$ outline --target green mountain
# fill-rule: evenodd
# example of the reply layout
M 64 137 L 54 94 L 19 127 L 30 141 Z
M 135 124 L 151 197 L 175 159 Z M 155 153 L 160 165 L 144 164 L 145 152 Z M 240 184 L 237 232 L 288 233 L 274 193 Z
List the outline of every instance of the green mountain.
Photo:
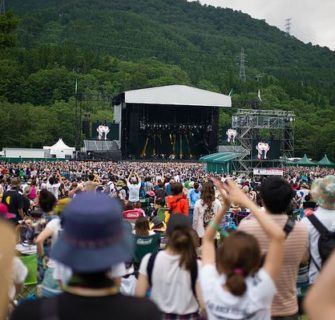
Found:
M 87 93 L 95 92 L 113 94 L 121 90 L 171 83 L 185 83 L 225 93 L 233 89 L 234 106 L 244 106 L 246 101 L 256 98 L 260 88 L 262 96 L 262 108 L 279 108 L 296 111 L 298 118 L 296 125 L 297 154 L 307 153 L 318 158 L 325 151 L 335 158 L 335 146 L 332 138 L 335 133 L 335 90 L 335 53 L 327 48 L 305 44 L 260 20 L 256 20 L 245 14 L 228 9 L 215 8 L 184 0 L 26 0 L 12 0 L 7 4 L 20 19 L 17 31 L 18 47 L 9 50 L 11 54 L 3 57 L 12 67 L 9 71 L 0 60 L 0 76 L 6 72 L 7 81 L 0 82 L 0 94 L 11 103 L 32 103 L 36 105 L 50 105 L 60 100 L 69 101 L 73 95 L 73 80 L 79 77 L 81 90 Z M 242 47 L 246 54 L 246 82 L 239 80 L 239 58 Z M 229 114 L 221 114 L 222 123 L 229 121 Z M 315 151 L 315 143 L 321 146 Z M 325 130 L 321 136 L 319 130 Z
M 155 57 L 163 62 L 178 65 L 189 74 L 192 82 L 196 83 L 205 79 L 209 81 L 221 91 L 228 91 L 237 85 L 234 81 L 238 72 L 239 53 L 243 46 L 247 55 L 247 78 L 254 81 L 256 75 L 275 76 L 289 96 L 301 98 L 301 85 L 318 89 L 313 98 L 313 102 L 320 103 L 322 99 L 319 95 L 325 95 L 335 105 L 335 94 L 332 89 L 335 83 L 335 53 L 326 48 L 314 47 L 310 44 L 305 44 L 260 20 L 256 20 L 245 14 L 228 9 L 221 9 L 180 0 L 55 0 L 13 0 L 9 3 L 17 13 L 21 15 L 23 20 L 20 30 L 20 43 L 27 48 L 42 45 L 62 45 L 66 43 L 82 48 L 87 48 L 107 53 L 125 60 L 136 60 L 146 57 Z M 264 79 L 265 84 L 270 80 Z

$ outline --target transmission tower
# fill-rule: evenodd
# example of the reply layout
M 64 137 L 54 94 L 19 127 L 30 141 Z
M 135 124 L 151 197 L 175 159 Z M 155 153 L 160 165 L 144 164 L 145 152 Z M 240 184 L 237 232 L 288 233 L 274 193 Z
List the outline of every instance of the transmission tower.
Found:
M 240 62 L 239 79 L 244 82 L 246 81 L 246 79 L 245 66 L 246 62 L 245 58 L 246 56 L 244 52 L 244 48 L 242 46 L 240 56 Z
M 286 34 L 289 35 L 290 35 L 292 20 L 292 18 L 288 18 L 284 21 L 286 21 L 285 26 Z
M 4 15 L 6 13 L 5 0 L 0 0 L 0 15 Z

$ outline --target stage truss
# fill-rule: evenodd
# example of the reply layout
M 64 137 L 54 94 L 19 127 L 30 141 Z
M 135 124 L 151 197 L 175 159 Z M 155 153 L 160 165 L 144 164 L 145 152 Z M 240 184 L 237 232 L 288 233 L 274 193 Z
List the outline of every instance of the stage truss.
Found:
M 273 110 L 238 109 L 236 113 L 232 118 L 232 128 L 238 131 L 237 139 L 241 146 L 247 150 L 251 150 L 250 155 L 244 155 L 239 159 L 240 171 L 246 171 L 250 172 L 253 168 L 262 166 L 265 160 L 254 160 L 252 157 L 253 140 L 260 136 L 260 131 L 263 129 L 271 130 L 271 134 L 275 134 L 280 141 L 280 148 L 282 159 L 271 160 L 275 167 L 275 162 L 277 162 L 277 166 L 282 166 L 284 158 L 290 158 L 294 156 L 294 127 L 295 115 L 293 111 Z

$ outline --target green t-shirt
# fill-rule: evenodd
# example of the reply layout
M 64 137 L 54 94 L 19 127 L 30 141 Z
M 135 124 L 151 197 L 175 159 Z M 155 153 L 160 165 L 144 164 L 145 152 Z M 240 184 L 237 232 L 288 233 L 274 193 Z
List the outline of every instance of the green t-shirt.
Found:
M 134 261 L 135 265 L 139 267 L 140 264 L 142 259 L 145 255 L 149 253 L 153 253 L 158 251 L 160 247 L 160 234 L 155 234 L 144 237 L 135 235 L 134 239 L 135 243 Z

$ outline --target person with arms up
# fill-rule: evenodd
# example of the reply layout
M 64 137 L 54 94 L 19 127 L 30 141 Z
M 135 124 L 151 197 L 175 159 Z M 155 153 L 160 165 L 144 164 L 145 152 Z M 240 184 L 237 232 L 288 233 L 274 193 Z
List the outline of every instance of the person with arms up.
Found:
M 129 179 L 126 179 L 128 190 L 129 188 L 129 201 L 135 204 L 136 203 L 141 199 L 139 197 L 141 185 L 141 180 L 138 175 L 138 174 L 134 173 L 136 174 L 130 174 L 128 178 Z
M 46 184 L 46 189 L 54 195 L 57 200 L 58 200 L 59 194 L 59 189 L 61 185 L 62 178 L 58 170 L 57 173 L 49 177 L 49 178 Z
M 55 297 L 51 298 L 25 302 L 16 309 L 12 315 L 11 320 L 38 320 L 43 319 L 76 320 L 108 319 L 119 320 L 148 319 L 156 320 L 161 319 L 161 314 L 155 305 L 150 301 L 144 298 L 136 298 L 120 294 L 116 283 L 107 275 L 112 267 L 131 258 L 132 250 L 132 240 L 130 231 L 126 231 L 122 224 L 121 217 L 122 208 L 118 200 L 101 193 L 85 192 L 75 197 L 63 212 L 63 230 L 51 252 L 51 258 L 71 269 L 73 274 L 66 287 L 64 288 L 65 292 Z
M 244 319 L 253 320 L 271 320 L 271 302 L 276 292 L 275 281 L 278 277 L 282 265 L 284 248 L 285 233 L 275 222 L 254 203 L 245 194 L 233 181 L 229 180 L 224 183 L 214 180 L 217 187 L 224 201 L 224 208 L 218 212 L 208 226 L 203 238 L 202 253 L 202 266 L 200 270 L 200 281 L 201 289 L 206 306 L 207 315 L 209 320 L 220 319 L 240 320 Z M 269 249 L 263 267 L 261 267 L 261 252 L 256 238 L 242 231 L 237 231 L 230 234 L 223 233 L 224 237 L 216 255 L 214 241 L 221 222 L 231 202 L 236 203 L 250 209 L 268 236 L 269 240 Z

